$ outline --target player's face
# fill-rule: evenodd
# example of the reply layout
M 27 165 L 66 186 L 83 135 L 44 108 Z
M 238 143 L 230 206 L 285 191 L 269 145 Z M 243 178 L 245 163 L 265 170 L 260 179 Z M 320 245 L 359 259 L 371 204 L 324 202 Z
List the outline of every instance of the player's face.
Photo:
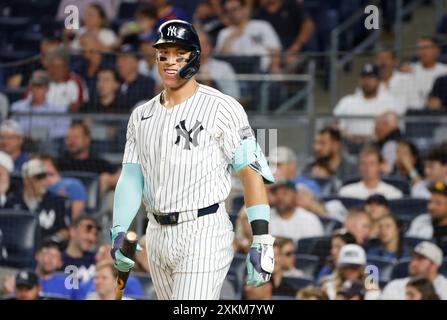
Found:
M 62 259 L 60 251 L 56 248 L 50 247 L 46 247 L 48 248 L 43 248 L 39 253 L 37 259 L 41 269 L 44 273 L 51 273 L 57 270 L 62 267 Z
M 432 195 L 428 205 L 428 210 L 432 217 L 436 219 L 443 219 L 447 217 L 447 196 L 445 196 L 441 194 L 436 193 L 432 193 Z
M 157 49 L 157 63 L 158 71 L 160 75 L 162 81 L 165 88 L 176 89 L 183 85 L 187 80 L 181 79 L 178 73 L 183 67 L 187 64 L 190 57 L 191 53 L 188 49 L 182 46 L 175 44 L 166 44 L 160 45 Z
M 110 268 L 103 268 L 99 270 L 98 270 L 95 275 L 95 283 L 96 291 L 99 295 L 103 297 L 107 296 L 116 291 L 116 281 Z

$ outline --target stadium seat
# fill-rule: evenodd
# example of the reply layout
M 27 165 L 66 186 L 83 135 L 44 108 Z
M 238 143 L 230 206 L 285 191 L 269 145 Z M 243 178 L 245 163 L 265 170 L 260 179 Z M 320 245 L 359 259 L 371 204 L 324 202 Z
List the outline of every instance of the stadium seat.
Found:
M 303 238 L 297 241 L 297 254 L 312 254 L 314 247 L 318 242 L 323 241 L 327 241 L 331 239 L 331 237 L 329 236 L 325 236 L 321 237 L 315 237 Z
M 354 207 L 363 207 L 365 204 L 365 200 L 354 198 L 345 197 L 337 196 L 331 196 L 327 197 L 323 197 L 323 200 L 324 202 L 332 200 L 338 200 L 348 209 Z
M 293 288 L 294 292 L 296 293 L 300 290 L 314 284 L 314 282 L 311 278 L 301 277 L 283 277 L 281 281 L 287 283 L 287 285 Z
M 120 5 L 118 12 L 118 17 L 122 19 L 133 19 L 135 15 L 138 5 L 138 3 L 134 2 L 122 2 Z
M 27 32 L 25 33 L 17 33 L 14 35 L 13 44 L 14 50 L 18 50 L 31 51 L 37 53 L 35 54 L 39 53 L 40 47 L 40 43 L 42 38 L 42 34 L 38 32 Z
M 413 248 L 419 243 L 423 241 L 432 241 L 430 240 L 420 238 L 412 237 L 403 237 L 404 245 L 409 246 L 407 247 Z
M 390 208 L 392 213 L 405 223 L 407 224 L 417 216 L 426 213 L 427 211 L 428 200 L 424 199 L 410 198 L 403 198 L 401 199 L 395 199 L 389 201 Z
M 59 173 L 65 177 L 77 178 L 83 183 L 87 191 L 88 199 L 86 209 L 86 213 L 93 214 L 98 212 L 100 208 L 100 196 L 99 175 L 95 173 L 80 171 L 63 171 Z
M 15 32 L 24 31 L 29 27 L 31 23 L 31 19 L 27 17 L 20 17 L 14 16 L 16 17 L 0 17 L 0 29 L 3 32 L 11 34 Z
M 295 265 L 297 269 L 301 270 L 307 277 L 314 278 L 317 271 L 318 271 L 320 260 L 318 256 L 316 256 L 305 254 L 300 254 L 296 256 L 296 261 Z
M 26 89 L 24 88 L 13 89 L 9 88 L 4 88 L 2 91 L 8 98 L 10 104 L 23 98 Z M 1 51 L 0 53 L 0 60 L 1 58 Z
M 5 209 L 0 209 L 0 228 L 2 236 L 2 241 L 0 251 L 0 265 L 15 268 L 31 268 L 34 264 L 34 253 L 39 244 L 38 243 L 39 235 L 38 220 L 36 216 L 29 212 Z
M 132 273 L 132 276 L 136 277 L 139 280 L 143 287 L 145 298 L 149 300 L 157 300 L 157 299 L 154 286 L 151 277 L 147 274 L 143 272 L 140 272 L 136 273 Z
M 391 277 L 392 281 L 394 279 L 404 278 L 408 276 L 408 270 L 411 259 L 412 258 L 405 258 L 403 259 L 402 259 L 394 265 L 393 269 L 391 273 Z
M 319 215 L 319 218 L 322 224 L 323 224 L 324 232 L 326 234 L 331 234 L 336 230 L 342 228 L 342 223 L 339 221 L 331 218 L 325 217 L 320 217 Z
M 309 177 L 317 183 L 320 189 L 321 195 L 322 196 L 330 196 L 332 193 L 332 188 L 334 184 L 334 182 L 332 178 L 328 177 Z
M 377 267 L 379 271 L 379 280 L 384 282 L 388 282 L 391 278 L 391 274 L 394 266 L 394 261 L 387 259 L 382 258 L 380 257 L 368 256 L 367 260 L 367 264 L 369 265 L 373 265 Z

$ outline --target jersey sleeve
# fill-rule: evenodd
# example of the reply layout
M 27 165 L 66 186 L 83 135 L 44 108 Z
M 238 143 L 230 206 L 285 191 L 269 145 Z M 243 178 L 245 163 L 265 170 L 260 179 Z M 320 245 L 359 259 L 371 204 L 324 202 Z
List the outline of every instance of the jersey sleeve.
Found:
M 248 138 L 254 138 L 253 132 L 248 121 L 248 118 L 246 113 L 242 106 L 235 100 L 231 99 L 220 105 L 219 115 L 217 119 L 217 126 L 220 132 L 220 145 L 223 152 L 227 159 L 228 163 L 231 163 L 233 157 L 236 149 L 241 141 L 242 140 Z
M 138 117 L 138 112 L 139 108 L 136 108 L 132 113 L 129 120 L 127 128 L 125 149 L 122 162 L 123 164 L 127 163 L 131 163 L 140 164 L 140 161 L 137 148 L 136 132 Z

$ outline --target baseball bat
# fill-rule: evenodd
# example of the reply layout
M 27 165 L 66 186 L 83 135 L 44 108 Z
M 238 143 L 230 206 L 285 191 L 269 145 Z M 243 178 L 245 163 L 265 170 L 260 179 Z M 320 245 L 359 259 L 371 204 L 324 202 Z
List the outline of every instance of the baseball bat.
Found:
M 126 234 L 121 251 L 126 257 L 135 261 L 135 255 L 137 243 L 138 238 L 136 232 L 131 231 Z M 117 279 L 117 287 L 116 300 L 121 300 L 123 296 L 124 290 L 129 276 L 131 271 L 127 272 L 123 272 L 119 271 Z

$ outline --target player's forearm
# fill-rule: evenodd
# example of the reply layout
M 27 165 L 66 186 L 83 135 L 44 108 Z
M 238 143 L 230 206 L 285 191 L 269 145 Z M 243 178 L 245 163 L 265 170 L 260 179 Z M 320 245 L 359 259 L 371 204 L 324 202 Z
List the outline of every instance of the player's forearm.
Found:
M 143 193 L 144 181 L 140 164 L 132 164 L 124 164 L 115 191 L 113 211 L 113 228 L 115 232 L 127 231 L 129 227 L 139 210 Z

